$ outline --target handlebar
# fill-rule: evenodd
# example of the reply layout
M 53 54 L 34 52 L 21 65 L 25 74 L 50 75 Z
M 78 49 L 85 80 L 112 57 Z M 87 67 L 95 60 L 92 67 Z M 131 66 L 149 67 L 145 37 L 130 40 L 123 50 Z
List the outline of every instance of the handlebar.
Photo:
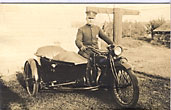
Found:
M 90 49 L 94 52 L 98 54 L 99 54 L 103 53 L 99 50 L 91 46 L 87 46 L 87 49 Z
M 91 46 L 87 46 L 87 49 L 90 49 L 97 54 L 103 54 L 103 55 L 109 52 L 103 52 Z M 107 47 L 108 51 L 111 51 L 115 46 L 114 45 L 110 45 Z

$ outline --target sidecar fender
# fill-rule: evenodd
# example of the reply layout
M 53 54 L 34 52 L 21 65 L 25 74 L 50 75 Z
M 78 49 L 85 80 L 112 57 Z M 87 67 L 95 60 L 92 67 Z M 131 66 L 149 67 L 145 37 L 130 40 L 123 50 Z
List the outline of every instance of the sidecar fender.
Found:
M 30 65 L 32 73 L 32 77 L 36 80 L 34 81 L 38 81 L 39 78 L 38 73 L 38 69 L 37 64 L 38 64 L 36 60 L 32 58 L 27 60 Z

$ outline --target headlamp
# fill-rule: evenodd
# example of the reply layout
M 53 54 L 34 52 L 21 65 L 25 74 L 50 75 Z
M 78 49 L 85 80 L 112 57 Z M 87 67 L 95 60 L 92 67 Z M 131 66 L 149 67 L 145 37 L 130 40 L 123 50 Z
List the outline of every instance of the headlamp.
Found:
M 119 54 L 120 56 L 123 50 L 122 47 L 118 46 L 117 45 L 114 49 L 114 51 L 115 55 L 119 56 Z

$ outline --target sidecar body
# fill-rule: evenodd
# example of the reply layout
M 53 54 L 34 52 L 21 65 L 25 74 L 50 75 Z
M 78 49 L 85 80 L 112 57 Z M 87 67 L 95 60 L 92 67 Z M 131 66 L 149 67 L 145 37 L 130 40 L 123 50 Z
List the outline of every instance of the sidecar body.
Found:
M 25 62 L 24 68 L 25 80 L 26 84 L 26 88 L 29 94 L 31 95 L 35 95 L 40 87 L 37 85 L 44 84 L 47 86 L 52 85 L 50 86 L 51 88 L 54 84 L 54 83 L 58 85 L 72 84 L 76 83 L 76 81 L 84 78 L 86 73 L 87 61 L 88 60 L 84 58 L 78 54 L 74 52 L 67 51 L 62 48 L 59 46 L 46 46 L 39 48 L 35 54 L 38 57 L 29 59 Z
M 55 60 L 44 57 L 41 57 L 40 60 L 39 72 L 40 76 L 44 82 L 46 82 L 57 81 L 62 83 L 63 82 L 73 81 L 78 79 L 84 77 L 86 69 L 86 63 L 76 64 L 73 62 L 67 62 Z
M 35 54 L 37 56 L 40 58 L 39 61 L 39 75 L 42 79 L 43 81 L 47 82 L 57 80 L 55 81 L 63 82 L 75 80 L 84 76 L 85 74 L 86 67 L 87 63 L 87 59 L 86 59 L 74 52 L 64 50 L 64 49 L 59 46 L 47 46 L 39 48 Z

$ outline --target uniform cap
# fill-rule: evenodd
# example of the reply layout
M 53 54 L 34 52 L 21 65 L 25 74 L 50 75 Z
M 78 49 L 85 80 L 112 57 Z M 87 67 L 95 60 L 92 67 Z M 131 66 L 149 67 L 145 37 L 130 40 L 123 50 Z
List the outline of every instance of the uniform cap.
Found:
M 88 18 L 95 18 L 97 14 L 95 11 L 86 11 L 86 14 Z

